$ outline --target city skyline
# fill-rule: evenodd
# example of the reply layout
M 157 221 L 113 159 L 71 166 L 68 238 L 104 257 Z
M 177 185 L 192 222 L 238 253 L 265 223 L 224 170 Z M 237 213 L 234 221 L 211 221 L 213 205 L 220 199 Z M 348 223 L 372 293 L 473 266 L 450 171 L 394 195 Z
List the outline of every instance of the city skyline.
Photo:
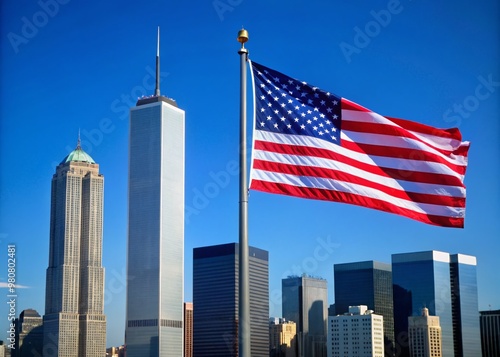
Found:
M 187 3 L 166 4 L 152 1 L 141 6 L 125 3 L 82 3 L 58 0 L 43 0 L 39 2 L 2 3 L 0 159 L 3 168 L 0 174 L 0 251 L 6 251 L 8 244 L 16 244 L 18 255 L 18 288 L 17 314 L 30 307 L 44 314 L 45 271 L 49 249 L 50 179 L 60 159 L 73 150 L 79 128 L 84 150 L 98 162 L 106 178 L 104 217 L 103 265 L 106 269 L 104 305 L 108 329 L 108 346 L 124 343 L 127 228 L 128 112 L 139 96 L 153 94 L 156 25 L 162 27 L 162 93 L 175 99 L 186 112 L 185 281 L 184 300 L 192 301 L 192 248 L 237 241 L 238 73 L 237 32 L 243 25 L 249 32 L 250 58 L 295 77 L 341 94 L 384 115 L 399 117 L 438 127 L 458 126 L 465 140 L 471 141 L 469 164 L 465 180 L 468 195 L 464 230 L 435 228 L 400 217 L 342 204 L 297 199 L 251 191 L 249 201 L 249 243 L 269 251 L 270 316 L 280 316 L 281 279 L 291 274 L 322 276 L 328 280 L 329 303 L 333 302 L 332 264 L 369 260 L 389 262 L 393 253 L 433 250 L 457 252 L 478 257 L 477 276 L 479 310 L 498 309 L 500 288 L 496 282 L 500 228 L 497 216 L 500 189 L 497 184 L 500 151 L 498 114 L 500 95 L 498 2 L 492 0 L 471 6 L 464 0 L 451 4 L 430 2 L 390 1 L 332 4 L 324 1 L 266 3 L 222 0 L 193 6 Z M 6 271 L 0 273 L 0 283 L 6 283 Z M 0 316 L 7 316 L 6 306 L 0 309 Z

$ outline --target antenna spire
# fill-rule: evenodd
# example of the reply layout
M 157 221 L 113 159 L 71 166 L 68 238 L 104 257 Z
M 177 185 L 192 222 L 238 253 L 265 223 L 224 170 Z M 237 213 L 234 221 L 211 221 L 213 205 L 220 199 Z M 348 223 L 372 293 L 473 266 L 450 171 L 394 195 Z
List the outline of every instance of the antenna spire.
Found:
M 80 131 L 80 127 L 78 133 L 77 145 L 76 149 L 79 150 L 77 149 L 81 149 L 81 142 Z
M 160 28 L 158 25 L 157 40 L 157 44 L 156 63 L 156 79 L 155 96 L 160 96 L 160 80 L 159 76 L 160 72 Z

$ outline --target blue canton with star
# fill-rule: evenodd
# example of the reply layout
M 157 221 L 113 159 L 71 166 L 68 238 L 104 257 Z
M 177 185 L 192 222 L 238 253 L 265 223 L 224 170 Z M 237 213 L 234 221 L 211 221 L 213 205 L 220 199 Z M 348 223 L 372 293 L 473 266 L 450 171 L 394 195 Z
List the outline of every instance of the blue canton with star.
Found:
M 261 130 L 278 133 L 310 136 L 328 141 L 340 145 L 341 111 L 341 98 L 333 94 L 314 87 L 256 63 L 252 61 L 253 73 L 255 84 L 256 108 L 256 130 Z

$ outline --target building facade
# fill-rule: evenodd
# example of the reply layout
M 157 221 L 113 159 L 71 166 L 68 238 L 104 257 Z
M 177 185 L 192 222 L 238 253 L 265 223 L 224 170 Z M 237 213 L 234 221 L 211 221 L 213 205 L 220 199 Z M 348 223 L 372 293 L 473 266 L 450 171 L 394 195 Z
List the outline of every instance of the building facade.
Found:
M 296 357 L 296 334 L 296 323 L 291 321 L 287 321 L 284 319 L 270 319 L 269 329 L 270 351 L 270 357 Z
M 102 265 L 103 199 L 104 177 L 99 172 L 99 165 L 86 153 L 82 150 L 79 139 L 77 146 L 58 166 L 52 180 L 51 195 L 49 262 L 46 275 L 46 291 L 45 314 L 43 318 L 44 331 L 43 356 L 86 357 L 101 356 L 106 347 L 106 319 L 104 313 L 104 269 Z
M 402 357 L 409 355 L 408 345 L 405 341 L 408 331 L 408 317 L 418 315 L 422 308 L 427 307 L 431 316 L 439 316 L 442 334 L 442 356 L 447 357 L 458 357 L 481 356 L 480 335 L 476 272 L 476 258 L 472 256 L 434 251 L 394 254 L 392 258 L 394 309 L 396 348 L 400 348 Z
M 450 257 L 448 253 L 433 251 L 411 253 L 392 254 L 394 309 L 396 352 L 402 357 L 409 357 L 408 330 L 408 316 L 419 316 L 423 308 L 427 307 L 431 316 L 439 316 L 442 334 L 442 353 L 444 357 L 454 357 L 453 327 L 452 316 L 450 270 Z
M 129 156 L 127 289 L 125 338 L 128 357 L 183 357 L 183 351 L 184 231 L 184 196 L 185 114 L 173 100 L 159 95 L 142 99 L 130 111 Z
M 347 312 L 342 315 L 332 316 L 328 317 L 327 348 L 327 357 L 359 356 L 360 357 L 384 357 L 384 330 L 383 316 L 374 313 L 373 310 L 368 310 L 365 304 L 360 306 L 350 306 Z
M 184 305 L 184 357 L 193 357 L 193 303 L 187 301 Z
M 428 308 L 423 308 L 421 316 L 412 316 L 408 317 L 409 346 L 410 356 L 413 357 L 442 357 L 442 352 L 441 329 L 438 316 L 430 316 Z
M 239 244 L 234 243 L 197 248 L 193 249 L 193 303 L 194 307 L 193 350 L 193 355 L 197 357 L 216 357 L 220 356 L 233 357 L 238 357 L 238 322 L 239 292 L 238 288 L 239 278 Z M 250 336 L 252 357 L 269 357 L 269 285 L 268 252 L 254 247 L 249 247 Z
M 27 309 L 22 311 L 18 319 L 16 319 L 16 344 L 15 342 L 16 349 L 14 355 L 18 357 L 30 357 L 38 355 L 42 356 L 43 344 L 43 319 L 36 310 L 31 309 Z
M 500 310 L 493 310 L 489 311 L 480 311 L 480 329 L 481 337 L 482 357 L 493 357 L 500 356 Z
M 295 276 L 282 279 L 282 315 L 286 320 L 296 322 L 297 326 L 297 357 L 322 357 L 326 356 L 326 327 L 328 314 L 327 291 L 327 281 L 323 279 L 304 276 Z
M 450 269 L 453 329 L 454 349 L 456 357 L 481 356 L 481 346 L 478 303 L 476 257 L 460 254 L 450 254 Z
M 373 310 L 377 314 L 383 316 L 384 326 L 384 350 L 386 356 L 394 356 L 394 328 L 393 305 L 392 272 L 391 264 L 374 261 L 364 261 L 362 262 L 357 262 L 334 265 L 334 277 L 335 305 L 336 315 L 341 315 L 349 311 L 349 306 L 353 306 L 366 305 L 369 310 Z

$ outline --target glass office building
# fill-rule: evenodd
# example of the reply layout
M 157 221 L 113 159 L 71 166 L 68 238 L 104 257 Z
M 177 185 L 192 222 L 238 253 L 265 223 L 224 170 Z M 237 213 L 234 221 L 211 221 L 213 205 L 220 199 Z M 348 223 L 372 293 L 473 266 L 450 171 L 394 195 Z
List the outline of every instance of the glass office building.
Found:
M 295 276 L 282 279 L 282 316 L 288 321 L 296 322 L 297 326 L 297 357 L 317 357 L 326 356 L 326 328 L 328 316 L 327 291 L 327 281 L 323 279 L 304 276 Z
M 442 332 L 442 357 L 454 357 L 453 327 L 450 278 L 450 254 L 436 251 L 421 252 L 398 254 L 392 255 L 393 292 L 394 302 L 394 318 L 396 354 L 402 357 L 409 357 L 408 340 L 408 316 L 420 316 L 422 308 L 428 308 L 429 314 L 433 316 L 439 316 Z
M 127 347 L 127 357 L 183 357 L 184 223 L 184 170 L 185 112 L 177 107 L 176 102 L 161 95 L 142 99 L 130 111 L 129 156 L 127 283 L 126 320 L 125 340 Z
M 442 352 L 444 357 L 458 357 L 481 356 L 481 351 L 476 270 L 476 258 L 472 256 L 433 251 L 414 253 L 396 254 L 392 257 L 394 307 L 396 350 L 401 349 L 403 356 L 408 356 L 407 343 L 408 317 L 419 315 L 419 311 L 423 308 L 428 308 L 430 315 L 439 316 L 442 330 Z
M 393 342 L 394 338 L 393 301 L 392 276 L 392 269 L 390 264 L 373 261 L 366 261 L 362 262 L 358 262 L 339 264 L 334 264 L 334 284 L 335 306 L 336 314 L 339 315 L 349 312 L 349 306 L 354 306 L 365 305 L 376 314 L 383 316 L 384 326 L 384 348 L 386 356 L 392 356 L 394 348 Z
M 455 357 L 481 356 L 481 346 L 478 303 L 476 261 L 476 257 L 460 254 L 451 254 L 450 259 L 451 288 L 454 347 Z
M 193 355 L 197 357 L 238 357 L 238 351 L 239 263 L 239 244 L 234 243 L 197 248 L 193 249 L 193 324 Z M 269 289 L 268 252 L 254 247 L 249 247 L 250 329 L 251 353 L 252 357 L 269 357 Z

